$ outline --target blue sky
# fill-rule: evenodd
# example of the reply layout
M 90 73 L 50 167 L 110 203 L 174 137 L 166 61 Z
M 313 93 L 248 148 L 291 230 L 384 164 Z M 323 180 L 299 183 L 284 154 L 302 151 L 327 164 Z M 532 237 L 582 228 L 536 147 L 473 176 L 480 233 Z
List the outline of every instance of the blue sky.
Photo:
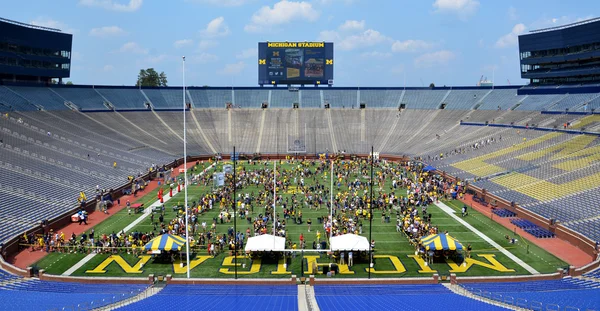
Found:
M 335 45 L 335 86 L 404 86 L 427 86 L 431 81 L 438 85 L 475 85 L 483 74 L 491 81 L 494 72 L 496 85 L 524 84 L 519 72 L 517 36 L 530 30 L 560 25 L 594 17 L 592 13 L 597 11 L 597 0 L 566 1 L 550 0 L 507 1 L 473 0 L 318 0 L 292 1 L 227 0 L 29 0 L 27 1 L 0 1 L 1 17 L 39 25 L 58 28 L 74 35 L 71 79 L 75 84 L 116 85 L 134 85 L 140 68 L 152 67 L 167 74 L 170 85 L 182 85 L 181 56 L 186 55 L 186 85 L 235 86 L 257 86 L 257 41 L 333 41 Z

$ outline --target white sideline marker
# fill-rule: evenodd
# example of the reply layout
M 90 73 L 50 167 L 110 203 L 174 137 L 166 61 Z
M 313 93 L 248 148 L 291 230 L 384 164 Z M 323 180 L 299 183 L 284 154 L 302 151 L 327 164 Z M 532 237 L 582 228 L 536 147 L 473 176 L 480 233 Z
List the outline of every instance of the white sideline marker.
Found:
M 153 207 L 158 207 L 165 203 L 161 203 L 160 204 L 160 200 L 157 200 L 143 211 L 143 214 L 122 230 L 127 232 L 133 228 L 148 216 L 152 211 Z M 69 276 L 80 268 L 92 259 L 97 253 L 90 253 L 85 257 L 62 274 L 64 276 Z M 210 165 L 210 166 L 203 170 L 202 174 L 203 174 L 210 169 L 216 164 L 214 163 Z M 172 198 L 168 196 L 163 199 L 164 202 L 166 202 Z M 180 192 L 175 191 L 174 189 L 173 197 Z M 184 186 L 186 188 L 188 185 L 187 181 Z
M 500 245 L 480 231 L 456 215 L 454 210 L 442 202 L 439 202 L 434 204 L 454 219 L 461 224 L 466 227 L 481 238 L 487 242 L 499 251 L 508 257 L 516 263 L 532 274 L 540 274 L 539 272 L 516 256 L 508 251 Z

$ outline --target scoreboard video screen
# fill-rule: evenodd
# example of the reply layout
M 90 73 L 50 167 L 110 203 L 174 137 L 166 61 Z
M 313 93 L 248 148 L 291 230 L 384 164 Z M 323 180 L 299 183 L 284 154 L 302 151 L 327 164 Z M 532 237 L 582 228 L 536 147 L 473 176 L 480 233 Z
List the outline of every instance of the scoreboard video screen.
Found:
M 260 42 L 258 45 L 259 85 L 271 84 L 273 85 L 284 84 L 305 85 L 303 84 L 328 85 L 333 85 L 333 43 L 321 42 Z

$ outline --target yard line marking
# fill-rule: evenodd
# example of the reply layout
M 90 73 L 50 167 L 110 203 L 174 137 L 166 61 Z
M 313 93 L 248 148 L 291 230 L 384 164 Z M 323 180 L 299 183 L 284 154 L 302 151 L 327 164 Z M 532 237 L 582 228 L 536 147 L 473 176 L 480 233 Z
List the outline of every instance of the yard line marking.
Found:
M 152 211 L 153 207 L 159 207 L 164 203 L 160 203 L 159 199 L 152 204 L 144 210 L 143 214 L 127 226 L 121 231 L 127 232 L 133 228 L 149 215 Z M 90 253 L 73 266 L 63 273 L 64 276 L 69 276 L 80 268 L 85 264 L 91 260 L 97 253 Z M 177 190 L 174 190 L 173 197 L 166 195 L 163 201 L 166 202 L 179 193 Z M 199 174 L 203 174 L 214 166 L 215 166 L 215 162 L 208 167 Z M 189 185 L 187 182 L 181 190 L 182 191 Z
M 454 210 L 442 202 L 439 202 L 434 204 L 451 217 L 457 221 L 494 247 L 499 251 L 511 259 L 516 263 L 532 274 L 540 274 L 539 272 L 516 256 L 508 251 L 500 245 L 480 231 L 456 215 Z
M 71 267 L 63 273 L 61 274 L 64 276 L 69 276 L 84 265 L 86 263 L 93 258 L 96 254 L 97 253 L 91 253 L 89 254 L 77 263 Z

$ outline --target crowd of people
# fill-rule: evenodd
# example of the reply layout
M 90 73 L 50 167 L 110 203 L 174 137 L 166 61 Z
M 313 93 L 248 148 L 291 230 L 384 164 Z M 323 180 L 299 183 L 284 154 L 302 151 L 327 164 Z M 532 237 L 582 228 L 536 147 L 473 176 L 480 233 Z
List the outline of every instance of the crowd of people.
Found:
M 333 166 L 333 178 L 334 196 L 330 194 L 331 162 L 324 160 L 305 160 L 290 158 L 279 162 L 285 165 L 277 169 L 276 184 L 273 183 L 273 162 L 259 160 L 247 160 L 244 165 L 239 165 L 235 178 L 228 173 L 225 183 L 222 187 L 216 187 L 196 198 L 189 205 L 189 243 L 192 250 L 206 252 L 211 255 L 236 249 L 243 250 L 246 238 L 263 234 L 274 234 L 286 238 L 287 249 L 300 248 L 327 249 L 329 237 L 348 233 L 363 234 L 365 225 L 372 219 L 371 208 L 381 214 L 381 223 L 389 223 L 396 213 L 396 231 L 404 232 L 418 249 L 420 237 L 440 231 L 431 224 L 431 214 L 427 212 L 427 206 L 441 198 L 464 191 L 461 186 L 440 176 L 423 172 L 422 165 L 415 163 L 397 163 L 376 159 L 373 183 L 373 201 L 370 207 L 370 162 L 367 158 L 354 161 L 335 160 Z M 151 226 L 146 232 L 115 232 L 97 235 L 92 231 L 85 233 L 78 238 L 73 234 L 68 240 L 63 233 L 50 232 L 39 241 L 32 241 L 32 237 L 25 237 L 27 243 L 41 246 L 48 251 L 74 252 L 86 250 L 111 253 L 123 251 L 137 255 L 150 239 L 162 234 L 185 236 L 185 216 L 183 203 L 179 202 L 173 207 L 177 212 L 172 219 L 168 219 L 164 204 L 149 215 Z M 192 174 L 190 184 L 210 187 L 213 183 L 213 176 L 209 174 Z M 290 236 L 287 229 L 290 224 L 301 225 L 306 229 L 298 241 Z M 303 212 L 318 212 L 321 216 L 312 219 L 304 217 Z M 238 218 L 238 231 L 234 230 L 232 222 L 236 214 Z M 235 207 L 233 201 L 234 179 L 237 193 Z M 170 181 L 171 185 L 185 183 L 180 179 Z M 400 188 L 408 189 L 406 195 L 397 194 Z M 208 218 L 206 214 L 217 217 Z

